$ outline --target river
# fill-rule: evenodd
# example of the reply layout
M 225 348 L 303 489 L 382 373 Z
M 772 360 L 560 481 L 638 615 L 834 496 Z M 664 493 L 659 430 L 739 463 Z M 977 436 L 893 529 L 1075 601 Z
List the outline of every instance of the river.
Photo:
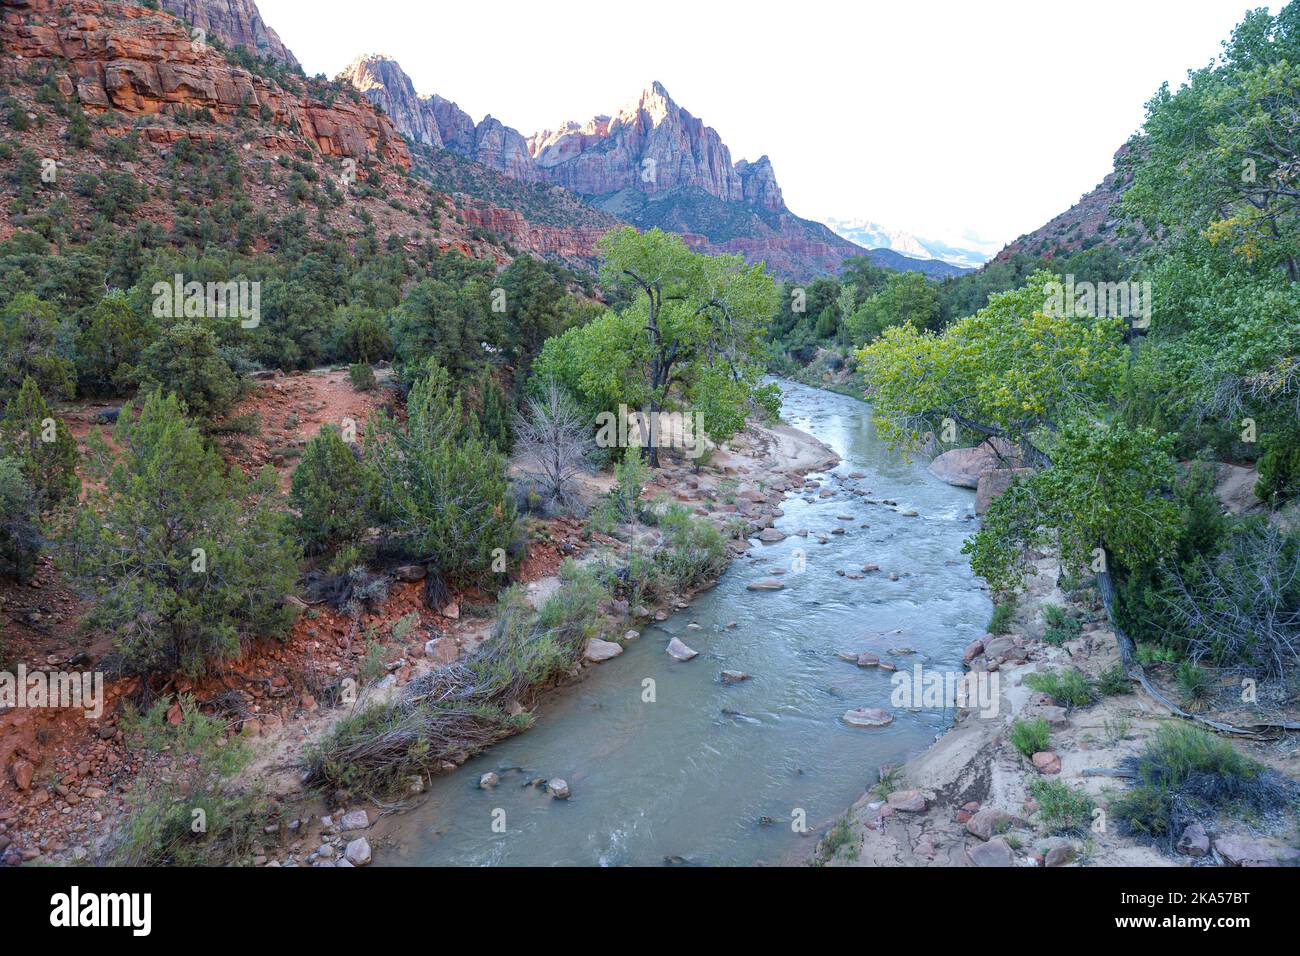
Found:
M 927 746 L 951 724 L 951 712 L 898 710 L 892 725 L 874 729 L 850 728 L 841 718 L 850 707 L 890 707 L 891 673 L 844 662 L 837 652 L 871 650 L 909 673 L 915 664 L 959 672 L 964 647 L 984 632 L 992 604 L 959 551 L 973 529 L 973 492 L 949 486 L 928 474 L 924 462 L 892 454 L 876 436 L 868 405 L 848 397 L 782 381 L 784 420 L 830 444 L 842 458 L 839 474 L 866 473 L 861 480 L 838 482 L 816 474 L 837 496 L 812 502 L 790 495 L 775 526 L 791 536 L 737 559 L 715 587 L 663 623 L 651 626 L 620 655 L 544 704 L 535 726 L 432 782 L 426 803 L 396 822 L 397 851 L 381 854 L 383 862 L 402 865 L 747 865 L 788 861 L 814 837 L 797 832 L 802 819 L 810 829 L 839 815 L 875 781 L 881 764 L 899 763 Z M 526 782 L 535 777 L 567 779 L 573 797 L 559 802 Z M 745 586 L 778 566 L 786 568 L 784 591 L 754 592 Z M 676 662 L 664 652 L 674 635 L 700 653 L 690 662 Z M 870 489 L 869 498 L 896 500 L 896 507 L 868 503 L 845 490 L 854 485 Z M 503 778 L 493 791 L 478 789 L 479 776 L 492 769 Z M 752 678 L 732 685 L 720 681 L 721 669 L 746 671 Z M 869 562 L 883 569 L 856 581 L 835 571 L 859 572 Z M 819 544 L 818 532 L 847 529 Z

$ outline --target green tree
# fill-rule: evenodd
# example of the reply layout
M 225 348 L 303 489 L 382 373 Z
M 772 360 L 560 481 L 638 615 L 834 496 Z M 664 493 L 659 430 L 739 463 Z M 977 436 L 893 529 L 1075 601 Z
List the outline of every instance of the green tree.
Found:
M 858 345 L 872 341 L 887 327 L 908 323 L 918 329 L 932 329 L 936 327 L 940 314 L 940 289 L 918 272 L 903 272 L 890 275 L 883 289 L 869 297 L 847 318 L 848 332 L 853 342 Z
M 144 389 L 163 389 L 177 394 L 183 399 L 190 414 L 203 419 L 215 418 L 230 410 L 241 392 L 241 382 L 220 351 L 216 337 L 207 327 L 191 322 L 182 322 L 166 330 L 141 354 L 137 377 Z
M 491 444 L 500 452 L 508 455 L 513 447 L 512 422 L 514 411 L 513 406 L 502 387 L 490 373 L 485 371 L 481 379 L 480 390 L 480 408 L 478 414 L 479 430 L 485 441 Z
M 17 395 L 8 403 L 0 423 L 0 455 L 17 462 L 33 495 L 38 511 L 43 511 L 76 498 L 80 488 L 80 480 L 77 474 L 77 444 L 63 421 L 55 417 L 41 395 L 34 379 L 27 377 Z
M 292 477 L 290 503 L 296 513 L 295 522 L 300 540 L 308 554 L 330 553 L 345 545 L 359 541 L 367 530 L 373 501 L 374 477 L 334 426 L 326 426 L 308 443 Z
M 283 599 L 295 589 L 300 554 L 284 514 L 274 471 L 268 467 L 253 481 L 227 466 L 185 416 L 180 399 L 155 392 L 123 408 L 112 436 L 119 455 L 97 434 L 92 435 L 91 485 L 85 506 L 62 527 L 64 568 L 99 598 L 87 619 L 111 633 L 129 668 L 140 672 L 181 671 L 196 676 L 239 654 L 241 639 L 284 634 L 295 614 Z
M 942 434 L 950 423 L 979 438 L 998 436 L 1020 443 L 1033 459 L 1044 434 L 1077 414 L 1108 405 L 1123 375 L 1127 356 L 1121 319 L 1057 314 L 1047 307 L 1056 276 L 1038 271 L 1023 288 L 991 296 L 987 307 L 935 334 L 910 324 L 891 326 L 858 354 L 882 436 L 895 445 L 918 445 L 927 433 Z
M 78 383 L 83 394 L 98 395 L 120 393 L 130 381 L 142 353 L 152 340 L 154 332 L 153 325 L 136 309 L 122 292 L 115 290 L 102 298 L 90 312 L 78 330 L 76 342 L 76 359 Z
M 379 522 L 389 535 L 386 546 L 418 562 L 429 564 L 448 578 L 466 581 L 489 569 L 495 549 L 508 549 L 517 519 L 513 502 L 509 499 L 505 457 L 482 441 L 472 420 L 465 415 L 459 394 L 451 387 L 447 372 L 430 359 L 428 372 L 412 386 L 407 403 L 408 418 L 405 427 L 386 415 L 377 415 L 366 432 L 366 456 L 377 472 L 376 508 Z
M 13 297 L 0 313 L 0 400 L 8 400 L 30 375 L 43 393 L 71 397 L 75 388 L 75 373 L 73 364 L 61 351 L 58 344 L 60 324 L 56 307 L 41 300 L 31 293 L 25 292 Z
M 1170 440 L 1146 429 L 1076 420 L 1062 426 L 1049 445 L 1050 466 L 1018 482 L 992 503 L 979 531 L 965 546 L 973 567 L 996 590 L 1013 590 L 1021 584 L 1026 567 L 1025 548 L 1046 545 L 1057 548 L 1064 564 L 1075 569 L 1110 573 L 1112 566 L 1132 568 L 1153 565 L 1167 557 L 1180 536 L 1180 509 L 1168 493 L 1173 488 L 1175 464 L 1169 453 Z
M 542 377 L 552 376 L 588 405 L 610 410 L 621 402 L 653 414 L 677 404 L 698 408 L 705 383 L 716 383 L 721 374 L 740 385 L 732 394 L 742 397 L 741 409 L 750 402 L 771 403 L 770 389 L 763 386 L 761 359 L 767 320 L 777 308 L 777 287 L 762 265 L 748 266 L 740 256 L 706 256 L 691 252 L 680 237 L 655 228 L 643 234 L 627 227 L 607 233 L 597 246 L 604 259 L 601 276 L 607 286 L 630 290 L 635 296 L 631 304 L 616 314 L 608 314 L 547 344 L 537 368 Z M 714 441 L 725 441 L 743 415 L 729 414 L 702 423 Z M 658 467 L 658 448 L 649 448 L 651 466 Z
M 32 575 L 42 542 L 37 504 L 30 485 L 24 476 L 21 464 L 13 459 L 0 456 L 0 576 L 25 583 Z

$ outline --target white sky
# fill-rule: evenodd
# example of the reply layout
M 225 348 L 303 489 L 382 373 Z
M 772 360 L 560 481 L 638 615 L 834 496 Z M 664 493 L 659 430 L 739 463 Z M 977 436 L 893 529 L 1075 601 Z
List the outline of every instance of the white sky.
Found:
M 381 52 L 395 56 L 421 93 L 436 92 L 455 101 L 478 121 L 488 112 L 524 133 L 620 109 L 653 80 L 661 80 L 677 103 L 718 130 L 735 160 L 769 154 L 789 208 L 806 218 L 866 218 L 925 237 L 953 241 L 967 231 L 999 245 L 1039 226 L 1075 202 L 1110 170 L 1112 154 L 1142 122 L 1144 103 L 1166 79 L 1176 86 L 1190 69 L 1209 62 L 1245 11 L 1264 0 L 996 0 L 736 2 L 645 0 L 461 0 L 455 3 L 396 0 L 259 0 L 260 11 L 311 74 L 335 75 L 356 55 Z

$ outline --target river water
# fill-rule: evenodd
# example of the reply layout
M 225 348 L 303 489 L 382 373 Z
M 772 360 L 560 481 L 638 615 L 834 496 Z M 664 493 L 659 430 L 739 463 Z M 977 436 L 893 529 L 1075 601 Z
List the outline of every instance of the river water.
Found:
M 813 474 L 837 495 L 811 503 L 789 496 L 775 525 L 790 536 L 735 561 L 718 585 L 664 623 L 650 626 L 621 654 L 545 704 L 534 727 L 432 782 L 427 801 L 397 824 L 398 852 L 381 854 L 383 862 L 410 865 L 738 865 L 789 860 L 814 837 L 796 832 L 801 818 L 812 828 L 838 816 L 876 780 L 879 765 L 901 762 L 924 748 L 951 724 L 951 712 L 899 709 L 891 726 L 874 729 L 850 728 L 841 718 L 848 708 L 890 706 L 891 673 L 839 660 L 840 650 L 872 651 L 909 673 L 915 665 L 960 672 L 963 647 L 983 633 L 992 605 L 959 550 L 973 530 L 973 492 L 949 486 L 928 474 L 923 461 L 905 461 L 878 441 L 866 403 L 785 381 L 782 418 L 831 445 L 843 460 L 835 472 L 867 476 L 842 482 Z M 559 802 L 526 782 L 537 777 L 563 777 L 572 789 L 572 799 Z M 782 591 L 747 591 L 746 584 L 786 567 Z M 664 652 L 673 635 L 700 652 L 691 662 L 676 662 Z M 853 486 L 869 489 L 868 498 L 896 500 L 897 507 L 867 503 L 846 490 Z M 721 669 L 746 671 L 752 678 L 734 685 L 721 682 Z M 503 779 L 493 791 L 478 789 L 479 777 L 492 769 Z M 856 581 L 835 571 L 859 572 L 869 562 L 883 570 Z M 819 544 L 818 532 L 847 529 Z

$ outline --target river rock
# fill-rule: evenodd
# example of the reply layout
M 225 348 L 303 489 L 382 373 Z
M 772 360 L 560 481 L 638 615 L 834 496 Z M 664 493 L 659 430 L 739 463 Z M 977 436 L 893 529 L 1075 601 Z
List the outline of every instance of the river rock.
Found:
M 480 778 L 479 785 L 480 789 L 490 790 L 496 787 L 500 783 L 500 778 L 498 774 L 494 772 L 486 772 Z
M 747 586 L 747 590 L 754 591 L 774 591 L 783 589 L 785 587 L 784 583 L 774 578 L 766 578 L 751 583 Z
M 631 629 L 626 631 L 623 637 L 625 641 L 637 640 L 640 636 L 640 632 L 633 629 Z
M 994 808 L 984 808 L 974 813 L 966 823 L 966 829 L 972 834 L 985 841 L 989 840 L 996 834 L 1012 828 L 1027 826 L 1026 821 L 1021 818 L 1002 810 Z
M 964 662 L 968 664 L 977 657 L 984 653 L 984 644 L 982 640 L 977 639 L 969 644 L 965 650 L 963 656 Z
M 857 657 L 855 663 L 860 667 L 874 667 L 880 664 L 879 656 L 870 652 L 864 652 Z
M 928 801 L 922 792 L 918 790 L 903 790 L 891 792 L 887 799 L 888 805 L 898 812 L 909 813 L 918 813 L 923 812 L 927 809 Z
M 349 842 L 346 847 L 344 857 L 352 866 L 361 866 L 368 865 L 372 859 L 372 850 L 368 841 L 364 836 Z
M 547 782 L 546 786 L 548 791 L 553 798 L 560 800 L 567 800 L 571 795 L 571 791 L 566 781 L 561 778 L 553 778 Z
M 1029 468 L 992 469 L 980 475 L 976 496 L 976 513 L 981 515 L 986 513 L 992 502 L 1006 492 L 1016 480 L 1033 474 L 1035 469 Z
M 972 448 L 960 448 L 947 451 L 933 459 L 928 466 L 930 473 L 951 485 L 973 489 L 977 487 L 979 478 L 983 472 L 998 467 L 997 453 L 987 444 L 982 444 Z
M 681 661 L 686 661 L 691 659 L 698 655 L 698 652 L 690 648 L 678 639 L 674 637 L 670 641 L 665 651 L 675 659 Z
M 852 726 L 870 728 L 885 726 L 891 723 L 894 719 L 892 713 L 880 708 L 855 708 L 844 713 L 842 720 Z
M 979 867 L 1009 867 L 1013 865 L 1013 854 L 1011 848 L 1007 842 L 1000 837 L 967 848 L 967 856 L 972 865 Z
M 1214 848 L 1230 865 L 1241 866 L 1277 865 L 1293 862 L 1300 859 L 1300 850 L 1289 847 L 1275 840 L 1242 836 L 1225 835 L 1214 838 Z
M 723 683 L 738 683 L 748 679 L 752 676 L 743 671 L 729 670 L 723 670 L 720 675 Z
M 1203 825 L 1197 821 L 1185 828 L 1180 837 L 1176 847 L 1178 853 L 1194 857 L 1203 857 L 1209 854 L 1210 843 L 1208 835 Z
M 1034 753 L 1031 760 L 1036 769 L 1044 775 L 1052 775 L 1059 774 L 1061 770 L 1061 759 L 1055 752 L 1044 751 Z
M 594 662 L 603 662 L 619 655 L 623 652 L 622 646 L 617 643 L 603 640 L 598 638 L 592 638 L 588 643 L 584 653 L 586 660 Z
M 758 535 L 759 540 L 766 543 L 775 543 L 783 540 L 787 537 L 783 532 L 773 527 L 766 527 Z
M 367 829 L 370 825 L 368 813 L 363 809 L 348 812 L 341 817 L 339 825 L 341 830 L 346 831 Z

